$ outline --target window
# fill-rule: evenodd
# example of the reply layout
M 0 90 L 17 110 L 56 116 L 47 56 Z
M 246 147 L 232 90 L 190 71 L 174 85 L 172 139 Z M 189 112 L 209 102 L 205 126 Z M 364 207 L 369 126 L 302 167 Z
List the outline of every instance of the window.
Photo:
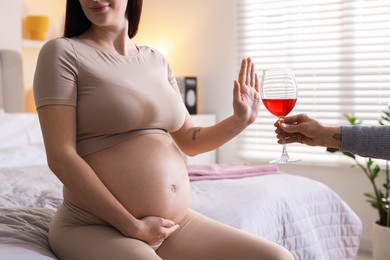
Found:
M 300 0 L 238 0 L 238 63 L 243 57 L 250 56 L 259 70 L 275 67 L 292 67 L 298 83 L 299 94 L 297 104 L 291 114 L 304 112 L 326 124 L 348 124 L 342 113 L 353 113 L 367 124 L 377 125 L 382 111 L 386 109 L 390 99 L 390 0 L 318 0 L 314 1 Z M 279 157 L 281 153 L 281 146 L 277 145 L 273 124 L 277 120 L 262 105 L 258 120 L 238 138 L 239 156 L 248 160 L 265 161 Z M 333 161 L 346 162 L 345 157 L 329 154 L 324 147 L 307 147 L 298 143 L 287 146 L 290 156 L 302 158 L 304 162 L 319 163 Z

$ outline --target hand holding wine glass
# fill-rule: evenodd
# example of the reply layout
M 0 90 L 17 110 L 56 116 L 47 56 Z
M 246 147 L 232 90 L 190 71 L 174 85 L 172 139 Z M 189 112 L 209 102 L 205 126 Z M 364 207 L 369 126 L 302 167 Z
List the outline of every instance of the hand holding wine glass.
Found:
M 294 107 L 296 103 L 298 93 L 297 90 L 297 86 L 294 75 L 292 70 L 288 68 L 277 68 L 273 69 L 264 70 L 262 74 L 261 81 L 261 97 L 264 104 L 268 111 L 274 115 L 281 119 L 290 113 Z M 273 160 L 270 163 L 280 164 L 299 161 L 299 159 L 294 159 L 290 158 L 287 152 L 286 146 L 284 143 L 281 158 Z

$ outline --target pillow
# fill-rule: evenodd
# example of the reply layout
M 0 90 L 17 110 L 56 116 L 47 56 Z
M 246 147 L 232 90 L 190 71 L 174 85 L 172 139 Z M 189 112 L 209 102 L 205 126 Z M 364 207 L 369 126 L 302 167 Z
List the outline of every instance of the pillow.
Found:
M 0 113 L 0 148 L 7 147 L 25 145 L 38 144 L 43 146 L 43 139 L 37 114 L 23 113 Z

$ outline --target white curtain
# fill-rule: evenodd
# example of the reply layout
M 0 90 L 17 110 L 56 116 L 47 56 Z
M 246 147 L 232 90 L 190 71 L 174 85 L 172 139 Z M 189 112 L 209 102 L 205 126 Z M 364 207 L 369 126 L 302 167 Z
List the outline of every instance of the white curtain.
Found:
M 301 0 L 238 0 L 238 50 L 237 65 L 243 57 L 248 56 L 252 58 L 259 72 L 263 69 L 277 67 L 290 67 L 294 70 L 298 85 L 299 92 L 297 104 L 291 114 L 304 112 L 326 124 L 348 124 L 342 113 L 354 114 L 366 124 L 378 125 L 378 120 L 390 101 L 390 0 L 317 0 L 313 1 Z M 277 120 L 263 106 L 256 122 L 238 138 L 239 156 L 247 160 L 264 161 L 280 156 L 281 146 L 277 145 L 273 124 Z M 304 146 L 299 144 L 286 146 L 291 157 L 297 157 L 308 163 L 348 162 L 344 157 L 327 153 L 325 148 Z

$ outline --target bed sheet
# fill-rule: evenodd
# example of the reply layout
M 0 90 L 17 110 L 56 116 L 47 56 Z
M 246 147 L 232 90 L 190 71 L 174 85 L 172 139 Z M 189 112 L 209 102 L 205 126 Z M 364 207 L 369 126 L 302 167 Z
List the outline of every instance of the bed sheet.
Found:
M 306 260 L 311 259 L 327 259 L 332 260 L 355 259 L 359 245 L 362 228 L 362 222 L 350 208 L 338 195 L 325 185 L 307 178 L 288 174 L 273 174 L 263 176 L 231 180 L 192 182 L 192 207 L 202 213 L 212 218 L 280 244 L 292 252 L 296 259 Z
M 13 260 L 26 259 L 30 260 L 35 259 L 39 260 L 48 259 L 56 259 L 49 247 L 47 239 L 48 227 L 49 220 L 54 216 L 54 210 L 41 208 L 0 208 L 0 259 Z

